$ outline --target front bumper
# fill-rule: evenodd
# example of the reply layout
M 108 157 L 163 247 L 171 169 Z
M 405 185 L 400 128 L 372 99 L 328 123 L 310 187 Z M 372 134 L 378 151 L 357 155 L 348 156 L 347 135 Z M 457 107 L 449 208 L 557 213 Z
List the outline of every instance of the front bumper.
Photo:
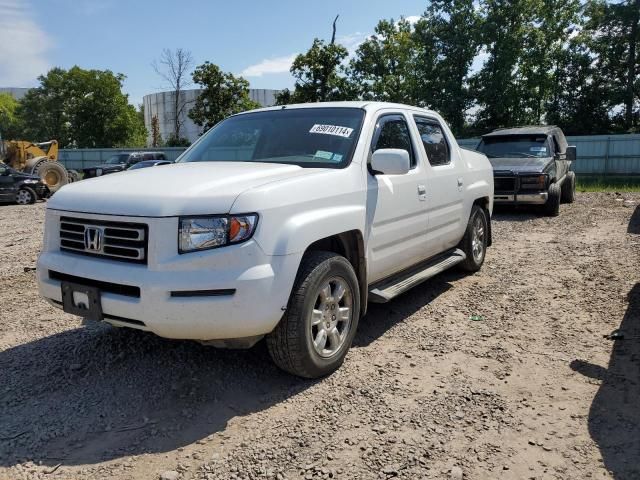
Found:
M 263 335 L 273 330 L 283 315 L 302 254 L 267 256 L 254 240 L 239 245 L 181 255 L 177 254 L 177 217 L 163 218 L 134 219 L 147 223 L 149 228 L 149 257 L 146 265 L 92 257 L 61 251 L 57 248 L 58 242 L 57 227 L 60 215 L 116 221 L 132 221 L 126 218 L 48 211 L 46 222 L 45 247 L 37 262 L 37 278 L 41 295 L 61 309 L 62 297 L 60 276 L 69 275 L 92 281 L 131 287 L 139 293 L 135 294 L 112 291 L 101 291 L 101 302 L 105 321 L 118 326 L 125 326 L 150 331 L 167 338 L 203 340 L 233 339 Z
M 524 194 L 518 193 L 507 193 L 503 194 L 499 193 L 494 193 L 494 202 L 497 204 L 530 204 L 535 205 L 546 204 L 548 197 L 548 192 L 536 192 L 534 193 L 528 193 Z

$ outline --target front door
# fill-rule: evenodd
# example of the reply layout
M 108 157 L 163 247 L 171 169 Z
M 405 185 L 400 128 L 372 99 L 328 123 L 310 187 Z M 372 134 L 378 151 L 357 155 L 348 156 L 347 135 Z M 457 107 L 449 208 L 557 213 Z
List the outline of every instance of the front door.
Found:
M 7 201 L 13 201 L 15 198 L 15 180 L 10 174 L 10 170 L 6 165 L 0 164 L 0 201 L 6 202 Z
M 428 169 L 427 188 L 427 194 L 429 206 L 428 213 L 428 227 L 425 239 L 428 256 L 434 256 L 457 245 L 462 237 L 467 220 L 463 218 L 464 205 L 463 200 L 465 187 L 461 161 L 456 152 L 452 151 L 451 145 L 455 140 L 447 138 L 447 133 L 438 118 L 419 115 L 415 115 L 414 120 L 421 142 L 419 154 L 424 157 Z
M 370 152 L 385 148 L 403 149 L 409 152 L 411 163 L 411 169 L 407 174 L 399 175 L 368 174 L 368 188 L 367 209 L 371 228 L 368 245 L 369 271 L 369 283 L 374 282 L 406 268 L 425 258 L 425 236 L 427 229 L 427 208 L 425 167 L 416 154 L 416 144 L 413 140 L 407 117 L 400 113 L 386 113 L 380 115 L 377 121 Z

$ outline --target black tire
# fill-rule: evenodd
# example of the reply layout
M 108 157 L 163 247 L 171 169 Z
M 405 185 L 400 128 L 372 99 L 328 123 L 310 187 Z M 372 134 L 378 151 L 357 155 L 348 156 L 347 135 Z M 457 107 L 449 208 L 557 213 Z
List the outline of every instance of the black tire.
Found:
M 569 171 L 566 176 L 564 181 L 562 185 L 561 194 L 561 203 L 573 203 L 575 199 L 576 177 L 574 171 Z
M 549 216 L 557 216 L 559 215 L 561 196 L 561 190 L 560 186 L 556 183 L 552 183 L 548 190 L 548 196 L 547 201 L 544 206 L 545 213 Z
M 267 335 L 266 342 L 270 355 L 277 366 L 294 375 L 306 378 L 316 378 L 328 375 L 340 367 L 350 347 L 357 328 L 360 312 L 360 295 L 357 277 L 351 264 L 343 257 L 334 253 L 317 251 L 308 253 L 303 258 L 291 294 L 286 312 L 274 331 Z M 312 311 L 316 309 L 320 291 L 332 279 L 338 279 L 350 288 L 351 318 L 344 336 L 334 354 L 327 358 L 322 357 L 316 350 L 313 343 Z M 321 324 L 324 330 L 324 320 Z
M 78 171 L 74 170 L 68 170 L 68 182 L 71 183 L 75 182 L 80 180 L 80 175 Z
M 52 194 L 54 193 L 69 182 L 68 172 L 63 165 L 55 161 L 42 161 L 35 165 L 33 173 L 39 176 L 48 187 Z
M 470 272 L 475 272 L 480 270 L 486 256 L 486 251 L 488 243 L 489 229 L 489 217 L 487 211 L 478 205 L 473 205 L 464 236 L 458 247 L 466 254 L 466 258 L 459 266 L 464 270 Z M 478 225 L 482 226 L 481 238 L 475 240 L 481 242 L 476 246 L 481 248 L 481 254 L 474 255 L 474 240 L 475 230 Z
M 31 187 L 21 186 L 16 196 L 16 203 L 21 205 L 34 204 L 38 198 L 36 193 Z

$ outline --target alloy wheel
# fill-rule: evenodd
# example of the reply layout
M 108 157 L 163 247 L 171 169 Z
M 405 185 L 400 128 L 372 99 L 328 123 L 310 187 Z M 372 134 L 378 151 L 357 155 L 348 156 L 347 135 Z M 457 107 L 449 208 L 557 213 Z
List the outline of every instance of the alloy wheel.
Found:
M 353 302 L 353 294 L 347 282 L 339 277 L 334 277 L 323 283 L 320 288 L 312 311 L 310 324 L 311 334 L 311 340 L 316 353 L 323 358 L 330 358 L 339 351 L 347 338 L 352 324 Z
M 32 196 L 30 192 L 27 190 L 23 189 L 18 191 L 18 193 L 16 197 L 16 203 L 20 204 L 21 205 L 25 205 L 30 204 L 32 200 Z

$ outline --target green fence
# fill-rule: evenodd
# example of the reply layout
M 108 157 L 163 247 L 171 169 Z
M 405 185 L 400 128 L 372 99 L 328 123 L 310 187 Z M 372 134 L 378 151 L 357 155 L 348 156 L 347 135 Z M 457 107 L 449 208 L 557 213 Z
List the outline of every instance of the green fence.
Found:
M 640 175 L 640 135 L 636 134 L 621 135 L 571 136 L 567 138 L 570 145 L 577 145 L 577 159 L 573 166 L 577 174 L 584 175 L 604 176 L 609 175 Z M 59 159 L 67 168 L 79 170 L 83 168 L 94 166 L 104 162 L 112 155 L 116 153 L 139 151 L 141 149 L 61 149 Z M 186 149 L 181 147 L 172 147 L 168 148 L 144 149 L 146 151 L 163 151 L 168 159 L 174 160 Z M 458 139 L 459 145 L 465 148 L 474 149 L 478 143 L 479 139 Z

